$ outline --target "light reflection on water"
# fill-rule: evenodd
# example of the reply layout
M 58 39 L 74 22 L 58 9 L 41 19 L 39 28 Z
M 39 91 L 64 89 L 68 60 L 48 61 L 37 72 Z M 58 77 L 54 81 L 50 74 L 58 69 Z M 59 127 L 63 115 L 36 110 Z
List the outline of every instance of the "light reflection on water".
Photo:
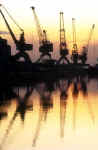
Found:
M 98 94 L 97 92 L 98 88 L 98 84 L 97 80 L 93 79 L 90 80 L 88 77 L 83 78 L 79 77 L 75 77 L 71 79 L 61 79 L 57 81 L 53 82 L 43 82 L 37 83 L 31 86 L 23 87 L 16 87 L 10 88 L 6 91 L 2 91 L 0 97 L 0 150 L 30 150 L 34 149 L 39 150 L 53 149 L 58 150 L 72 150 L 93 149 L 98 150 L 97 137 L 98 139 Z

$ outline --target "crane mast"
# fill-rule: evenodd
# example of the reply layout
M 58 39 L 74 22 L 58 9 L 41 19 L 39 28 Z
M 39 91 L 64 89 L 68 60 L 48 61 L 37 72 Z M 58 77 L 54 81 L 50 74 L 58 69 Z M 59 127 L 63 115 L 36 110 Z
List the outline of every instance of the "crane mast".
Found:
M 74 64 L 77 64 L 78 62 L 78 50 L 76 42 L 76 33 L 75 22 L 75 18 L 72 18 L 72 22 L 73 36 L 73 44 L 72 57 L 71 57 Z
M 64 19 L 63 12 L 60 12 L 60 46 L 59 44 L 60 48 L 60 56 L 61 56 L 58 62 L 59 64 L 62 60 L 64 64 L 64 62 L 65 60 L 68 64 L 69 62 L 69 61 L 66 56 L 69 54 L 69 49 L 68 51 L 67 46 L 65 34 L 64 21 Z
M 95 26 L 95 24 L 93 24 L 91 29 L 89 35 L 87 46 L 87 51 L 89 49 L 89 45 L 92 37 Z
M 39 38 L 39 52 L 41 53 L 40 57 L 37 62 L 40 62 L 43 58 L 44 56 L 48 56 L 49 58 L 50 60 L 51 58 L 51 53 L 49 52 L 53 52 L 53 45 L 49 40 L 48 42 L 47 37 L 46 30 L 43 30 L 41 29 L 39 21 L 35 11 L 35 7 L 31 7 L 33 11 L 34 17 L 36 24 L 38 34 Z
M 63 55 L 67 55 L 68 53 L 67 45 L 66 42 L 65 35 L 64 22 L 63 12 L 60 12 L 60 54 Z
M 76 37 L 76 33 L 75 22 L 75 18 L 72 18 L 72 22 L 73 34 L 73 47 L 74 51 L 78 51 L 77 50 Z

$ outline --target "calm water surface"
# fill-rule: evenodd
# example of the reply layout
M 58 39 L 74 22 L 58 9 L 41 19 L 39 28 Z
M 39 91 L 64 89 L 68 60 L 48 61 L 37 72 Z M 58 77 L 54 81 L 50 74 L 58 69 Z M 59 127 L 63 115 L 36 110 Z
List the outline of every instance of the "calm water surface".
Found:
M 80 78 L 81 77 L 76 77 L 72 79 L 61 79 L 55 82 L 49 83 L 51 82 L 43 82 L 37 83 L 27 87 L 13 87 L 1 92 L 0 99 L 0 150 L 84 150 L 98 150 L 98 91 L 98 81 L 95 79 L 88 79 L 88 77 Z

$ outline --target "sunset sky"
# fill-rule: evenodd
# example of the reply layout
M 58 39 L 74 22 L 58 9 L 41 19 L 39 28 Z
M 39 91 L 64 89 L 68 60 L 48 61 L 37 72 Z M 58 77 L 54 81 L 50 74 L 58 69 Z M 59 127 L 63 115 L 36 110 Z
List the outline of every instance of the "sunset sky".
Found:
M 66 33 L 66 38 L 70 52 L 72 48 L 72 18 L 76 18 L 76 22 L 77 42 L 79 50 L 80 50 L 83 45 L 83 44 L 87 44 L 87 42 L 90 30 L 92 24 L 95 24 L 95 29 L 90 44 L 93 45 L 89 50 L 89 55 L 90 61 L 94 62 L 98 54 L 97 52 L 98 36 L 98 21 L 97 17 L 98 9 L 98 1 L 96 0 L 73 0 L 45 0 L 0 0 L 0 3 L 3 4 L 14 18 L 24 30 L 25 32 L 25 36 L 27 41 L 34 44 L 34 52 L 38 47 L 38 42 L 37 44 L 38 38 L 35 23 L 32 10 L 30 9 L 31 5 L 36 7 L 36 12 L 38 16 L 40 23 L 43 28 L 47 30 L 48 38 L 49 40 L 53 41 L 54 45 L 54 52 L 53 57 L 57 57 L 59 53 L 58 41 L 59 43 L 59 12 L 62 11 L 64 12 L 64 17 Z M 11 21 L 4 11 L 5 15 L 17 37 L 21 32 L 18 29 Z M 7 29 L 1 16 L 0 17 L 0 31 L 7 31 Z M 2 35 L 2 36 L 7 38 L 12 46 L 14 45 L 12 40 L 9 35 Z M 33 51 L 34 54 L 32 56 L 34 57 L 32 58 L 37 57 L 38 53 L 35 54 Z M 15 52 L 15 50 L 13 50 L 13 55 Z

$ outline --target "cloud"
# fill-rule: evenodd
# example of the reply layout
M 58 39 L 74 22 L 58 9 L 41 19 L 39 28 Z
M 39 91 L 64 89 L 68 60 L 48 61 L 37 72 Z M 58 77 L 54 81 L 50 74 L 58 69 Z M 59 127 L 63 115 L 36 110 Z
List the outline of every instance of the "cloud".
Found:
M 9 34 L 9 32 L 4 31 L 0 31 L 0 34 Z

